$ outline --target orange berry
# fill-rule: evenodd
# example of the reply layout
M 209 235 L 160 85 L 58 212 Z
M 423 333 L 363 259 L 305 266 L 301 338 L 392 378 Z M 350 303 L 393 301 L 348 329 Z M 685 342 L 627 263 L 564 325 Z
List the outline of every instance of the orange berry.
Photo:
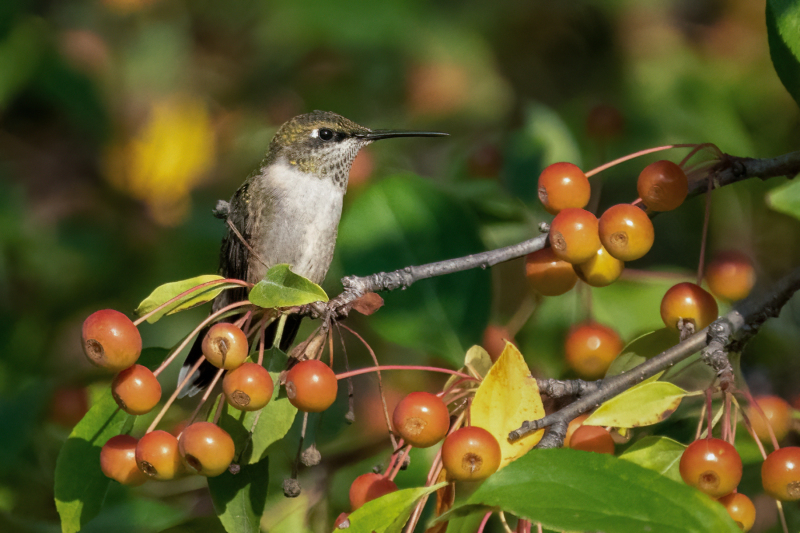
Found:
M 569 422 L 566 434 L 564 441 L 564 447 L 570 447 L 570 443 L 571 437 L 578 428 L 582 426 L 584 421 L 588 418 L 589 414 L 585 413 L 578 416 Z
M 151 478 L 159 480 L 169 480 L 175 478 L 182 470 L 182 462 L 178 447 L 178 442 L 175 436 L 165 431 L 156 430 L 144 435 L 137 444 L 135 452 L 136 462 L 139 469 Z
M 123 485 L 138 486 L 147 481 L 147 477 L 137 466 L 135 456 L 135 452 L 138 442 L 137 438 L 127 435 L 118 435 L 108 440 L 101 450 L 100 459 L 101 469 L 106 476 L 117 481 Z
M 392 492 L 397 491 L 397 486 L 394 482 L 379 474 L 373 473 L 368 473 L 359 476 L 355 479 L 350 488 L 349 495 L 351 506 L 351 510 L 354 511 L 362 506 L 366 503 Z
M 706 268 L 705 278 L 711 293 L 719 298 L 731 301 L 737 301 L 747 297 L 755 284 L 756 278 L 754 265 L 748 256 L 738 251 L 728 251 L 717 254 L 712 262 Z
M 800 500 L 800 447 L 783 447 L 769 454 L 762 465 L 762 484 L 765 492 L 775 499 L 783 501 L 793 501 Z
M 221 322 L 214 325 L 209 329 L 202 342 L 202 351 L 208 362 L 217 367 L 232 370 L 242 365 L 248 356 L 249 349 L 247 339 L 242 330 L 234 324 Z
M 579 278 L 589 285 L 595 287 L 604 287 L 609 285 L 618 279 L 624 269 L 624 262 L 611 256 L 602 245 L 596 252 L 594 256 L 585 262 L 573 266 L 574 271 Z
M 195 422 L 184 429 L 179 441 L 179 450 L 184 462 L 190 470 L 206 477 L 215 477 L 225 472 L 233 460 L 235 449 L 233 440 L 227 432 L 211 422 Z
M 460 428 L 446 437 L 441 449 L 443 466 L 447 471 L 449 478 L 460 481 L 475 481 L 487 478 L 498 469 L 501 461 L 501 448 L 494 436 L 485 429 L 475 426 L 469 426 Z
M 601 427 L 586 425 L 580 425 L 571 436 L 569 447 L 576 450 L 586 451 L 613 455 L 615 451 L 615 446 L 613 438 L 608 431 Z
M 720 439 L 711 438 L 697 440 L 691 443 L 682 454 L 679 466 L 681 476 L 685 483 L 698 489 L 715 498 L 727 495 L 737 487 L 742 477 L 742 461 L 736 449 L 730 444 Z
M 450 425 L 449 414 L 447 407 L 439 397 L 427 392 L 412 392 L 400 401 L 394 410 L 392 419 L 394 428 L 407 443 L 418 448 L 427 448 L 441 441 L 446 435 Z
M 246 362 L 234 370 L 227 372 L 223 380 L 223 389 L 227 402 L 234 407 L 243 411 L 256 411 L 262 409 L 271 400 L 274 390 L 274 383 L 268 371 L 262 366 L 255 363 Z
M 556 214 L 566 208 L 583 208 L 588 204 L 591 192 L 589 182 L 586 176 L 576 165 L 565 162 L 550 164 L 539 176 L 538 185 L 538 196 L 547 211 L 552 214 Z
M 106 309 L 95 312 L 84 321 L 82 329 L 82 340 L 84 353 L 93 364 L 107 369 L 113 372 L 117 372 L 131 366 L 137 361 L 142 349 L 141 337 L 137 328 L 127 316 L 113 309 Z
M 568 208 L 559 212 L 551 223 L 549 236 L 551 245 L 555 255 L 562 260 L 574 264 L 584 263 L 593 257 L 601 246 L 598 231 L 598 221 L 594 214 L 582 209 Z
M 526 276 L 531 287 L 544 296 L 557 296 L 568 292 L 576 283 L 578 278 L 571 264 L 557 258 L 551 246 L 526 255 Z
M 712 295 L 694 283 L 685 282 L 674 285 L 666 292 L 662 300 L 660 310 L 662 319 L 667 327 L 677 330 L 679 320 L 689 321 L 693 323 L 697 332 L 713 322 L 718 316 L 718 306 Z
M 565 342 L 565 358 L 570 367 L 583 379 L 592 380 L 602 378 L 613 361 L 624 347 L 622 340 L 612 328 L 596 323 L 585 323 L 572 328 Z
M 788 402 L 777 396 L 761 396 L 753 398 L 766 416 L 767 422 L 755 406 L 748 406 L 747 413 L 753 429 L 761 441 L 767 442 L 771 440 L 767 423 L 771 426 L 779 443 L 786 436 L 791 428 L 791 408 Z
M 646 254 L 652 246 L 654 241 L 654 229 L 651 220 L 643 210 L 636 206 L 629 204 L 618 204 L 607 209 L 599 219 L 599 234 L 602 244 L 612 256 L 622 261 L 632 261 L 640 258 Z
M 118 373 L 112 382 L 112 395 L 121 409 L 130 414 L 137 415 L 145 414 L 152 410 L 158 403 L 161 397 L 161 386 L 152 371 L 141 365 L 136 364 Z
M 318 360 L 306 360 L 298 363 L 287 373 L 285 386 L 289 401 L 298 409 L 305 412 L 321 412 L 327 409 L 335 401 L 338 389 L 338 382 L 336 376 L 330 367 Z
M 683 170 L 673 162 L 662 160 L 651 164 L 644 168 L 638 179 L 637 186 L 638 194 L 648 208 L 654 211 L 667 211 L 675 209 L 682 204 L 688 193 L 688 179 Z
M 741 530 L 745 532 L 749 532 L 755 522 L 756 510 L 751 500 L 745 495 L 741 493 L 732 493 L 722 497 L 718 500 L 726 509 L 728 513 Z

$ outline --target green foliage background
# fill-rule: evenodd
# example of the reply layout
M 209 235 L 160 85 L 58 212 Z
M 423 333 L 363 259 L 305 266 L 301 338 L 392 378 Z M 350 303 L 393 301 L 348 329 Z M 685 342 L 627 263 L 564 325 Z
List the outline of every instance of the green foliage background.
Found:
M 53 493 L 55 459 L 71 430 L 51 421 L 51 399 L 58 388 L 86 387 L 98 398 L 110 379 L 86 364 L 78 341 L 81 321 L 93 310 L 110 307 L 129 313 L 159 284 L 215 272 L 223 224 L 210 214 L 218 198 L 227 198 L 258 163 L 275 128 L 290 116 L 315 109 L 333 110 L 369 127 L 426 128 L 450 132 L 450 138 L 389 141 L 368 148 L 373 167 L 369 181 L 349 187 L 336 259 L 324 287 L 331 297 L 340 292 L 339 278 L 476 252 L 528 239 L 548 216 L 536 202 L 536 178 L 545 164 L 566 159 L 587 169 L 632 151 L 668 143 L 713 142 L 724 151 L 740 156 L 770 157 L 796 149 L 800 133 L 792 83 L 797 41 L 785 36 L 772 51 L 781 79 L 771 63 L 766 25 L 783 30 L 791 2 L 772 2 L 766 23 L 763 4 L 746 0 L 520 2 L 515 0 L 418 2 L 413 0 L 232 2 L 145 0 L 62 1 L 6 0 L 0 3 L 0 531 L 59 532 Z M 520 260 L 493 268 L 422 282 L 403 292 L 385 295 L 387 305 L 374 316 L 349 321 L 371 344 L 383 364 L 432 363 L 455 366 L 489 323 L 506 324 L 528 297 Z M 344 426 L 345 397 L 310 425 L 325 459 L 322 467 L 303 473 L 304 495 L 284 501 L 279 487 L 297 443 L 297 426 L 269 466 L 271 484 L 262 529 L 270 531 L 327 531 L 336 515 L 347 508 L 347 486 L 387 454 L 380 416 L 369 410 L 377 394 L 374 378 L 356 379 L 357 423 Z M 674 279 L 691 280 L 698 260 L 704 200 L 696 199 L 655 220 L 657 242 L 648 256 L 627 267 L 671 273 L 669 279 L 628 280 L 593 292 L 594 317 L 617 328 L 627 341 L 659 327 L 658 300 Z M 738 248 L 755 257 L 761 289 L 800 261 L 800 227 L 784 195 L 764 196 L 788 180 L 746 181 L 714 193 L 710 249 Z M 112 483 L 101 512 L 86 531 L 159 532 L 218 531 L 204 480 L 188 479 L 128 491 Z M 800 391 L 798 307 L 796 298 L 748 347 L 742 362 L 751 389 L 793 399 Z M 579 294 L 573 293 L 544 302 L 516 339 L 537 375 L 570 378 L 560 352 L 569 325 L 586 317 Z M 635 198 L 635 176 L 656 155 L 603 172 L 599 209 Z M 142 327 L 145 346 L 172 346 L 207 312 L 202 307 Z M 440 379 L 414 373 L 385 374 L 391 403 L 406 391 L 437 387 Z M 625 118 L 620 134 L 600 139 L 587 131 L 587 118 L 607 105 Z M 687 442 L 693 431 L 690 405 L 653 431 Z M 398 478 L 401 488 L 422 486 L 431 456 L 415 450 L 411 469 Z M 742 491 L 754 497 L 759 493 L 758 461 L 750 459 Z M 352 366 L 369 365 L 368 352 L 351 337 L 345 337 Z M 179 422 L 194 406 L 188 400 L 172 410 L 163 426 Z M 178 370 L 165 372 L 162 382 L 168 391 Z M 787 505 L 791 525 L 798 525 L 797 506 Z M 174 142 L 159 152 L 158 138 Z

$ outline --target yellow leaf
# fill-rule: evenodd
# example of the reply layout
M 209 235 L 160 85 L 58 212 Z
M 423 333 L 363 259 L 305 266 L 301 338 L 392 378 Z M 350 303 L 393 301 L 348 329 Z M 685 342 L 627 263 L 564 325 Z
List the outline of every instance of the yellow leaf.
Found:
M 467 350 L 465 357 L 465 363 L 459 371 L 463 373 L 472 373 L 470 370 L 477 372 L 481 378 L 487 374 L 492 365 L 491 359 L 487 351 L 480 346 L 475 345 Z M 453 375 L 447 381 L 444 387 L 445 390 L 449 388 L 463 378 L 459 376 Z
M 485 428 L 497 438 L 502 451 L 501 468 L 525 454 L 541 440 L 544 430 L 540 430 L 512 443 L 508 442 L 508 434 L 521 426 L 524 421 L 540 419 L 545 414 L 537 383 L 533 377 L 522 355 L 514 345 L 507 342 L 502 354 L 491 368 L 476 392 L 471 408 L 471 425 Z

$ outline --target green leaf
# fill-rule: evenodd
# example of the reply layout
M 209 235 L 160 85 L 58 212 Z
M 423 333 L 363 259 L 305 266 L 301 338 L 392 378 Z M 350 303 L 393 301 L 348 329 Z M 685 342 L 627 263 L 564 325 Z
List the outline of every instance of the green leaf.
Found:
M 620 455 L 621 459 L 627 460 L 646 468 L 650 469 L 678 482 L 682 481 L 679 470 L 680 459 L 686 446 L 672 439 L 661 436 L 647 436 L 638 441 Z
M 212 300 L 225 289 L 240 287 L 239 285 L 231 283 L 208 283 L 225 279 L 217 275 L 203 275 L 189 279 L 165 284 L 158 287 L 144 300 L 140 303 L 134 313 L 138 316 L 142 316 L 175 297 L 193 288 L 207 283 L 207 286 L 192 292 L 176 300 L 147 319 L 147 323 L 154 323 L 164 316 L 176 313 L 202 304 Z
M 269 473 L 269 456 L 255 463 L 242 465 L 240 470 L 236 475 L 228 471 L 219 476 L 208 479 L 209 489 L 216 513 L 228 533 L 257 533 L 260 529 L 260 520 L 266 504 Z
M 250 452 L 252 461 L 258 460 L 264 456 L 269 446 L 283 438 L 290 429 L 297 413 L 297 408 L 291 404 L 285 392 L 285 388 L 275 385 L 271 401 L 262 409 L 260 418 L 253 434 Z M 279 373 L 270 372 L 273 382 L 277 384 L 279 379 Z
M 679 336 L 677 332 L 665 327 L 642 335 L 629 342 L 618 356 L 611 364 L 606 374 L 606 377 L 618 375 L 630 370 L 647 360 L 679 343 Z
M 277 308 L 303 305 L 319 301 L 328 302 L 328 296 L 320 286 L 303 277 L 292 272 L 289 264 L 280 264 L 272 267 L 267 271 L 264 279 L 254 286 L 249 295 L 249 300 L 254 304 L 264 308 Z
M 490 477 L 465 501 L 459 503 L 436 521 L 441 521 L 475 512 L 485 512 L 482 506 L 494 507 L 543 524 L 545 528 L 557 530 L 626 532 L 645 531 L 652 533 L 716 533 L 740 531 L 722 506 L 700 491 L 633 463 L 609 455 L 565 449 L 546 449 L 532 451 Z
M 671 383 L 655 381 L 642 383 L 616 396 L 603 404 L 585 420 L 584 424 L 599 426 L 609 426 L 625 428 L 640 427 L 655 424 L 668 418 L 678 407 L 683 397 L 687 395 L 686 391 Z
M 448 483 L 444 482 L 428 487 L 406 489 L 390 493 L 366 503 L 349 516 L 350 525 L 346 533 L 400 533 L 410 516 L 411 512 L 419 499 L 447 485 Z
M 123 432 L 123 427 L 134 418 L 118 408 L 109 387 L 100 401 L 96 403 L 75 427 L 59 453 L 55 475 L 55 494 L 56 506 L 61 518 L 62 533 L 71 533 L 80 531 L 87 522 L 97 515 L 100 510 L 111 480 L 102 473 L 100 466 L 100 450 L 108 439 Z
M 778 212 L 800 219 L 800 181 L 795 180 L 775 188 L 769 191 L 766 196 L 766 200 L 770 208 Z
M 768 0 L 766 4 L 766 19 L 767 33 L 771 59 L 777 74 L 784 86 L 798 104 L 800 104 L 800 4 L 795 0 Z
M 377 272 L 398 270 L 410 265 L 419 265 L 485 251 L 474 213 L 430 182 L 413 175 L 399 175 L 380 181 L 360 194 L 345 212 L 340 225 L 337 250 L 345 273 L 349 275 L 369 275 Z M 467 348 L 480 342 L 487 323 L 490 309 L 491 276 L 489 270 L 474 269 L 420 281 L 404 291 L 393 291 L 385 295 L 386 306 L 370 317 L 369 323 L 382 337 L 394 343 L 437 354 L 447 358 L 455 368 L 462 366 Z

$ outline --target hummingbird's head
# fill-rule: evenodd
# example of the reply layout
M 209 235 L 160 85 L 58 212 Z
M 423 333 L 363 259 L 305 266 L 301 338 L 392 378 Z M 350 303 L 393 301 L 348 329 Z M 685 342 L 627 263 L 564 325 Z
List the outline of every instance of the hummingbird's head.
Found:
M 371 130 L 335 113 L 326 111 L 315 111 L 292 118 L 280 127 L 271 141 L 266 163 L 269 164 L 283 158 L 289 165 L 294 166 L 303 172 L 312 174 L 322 179 L 330 179 L 343 188 L 346 188 L 350 169 L 359 150 L 373 141 L 391 137 L 410 136 L 442 136 L 446 133 L 391 130 Z

